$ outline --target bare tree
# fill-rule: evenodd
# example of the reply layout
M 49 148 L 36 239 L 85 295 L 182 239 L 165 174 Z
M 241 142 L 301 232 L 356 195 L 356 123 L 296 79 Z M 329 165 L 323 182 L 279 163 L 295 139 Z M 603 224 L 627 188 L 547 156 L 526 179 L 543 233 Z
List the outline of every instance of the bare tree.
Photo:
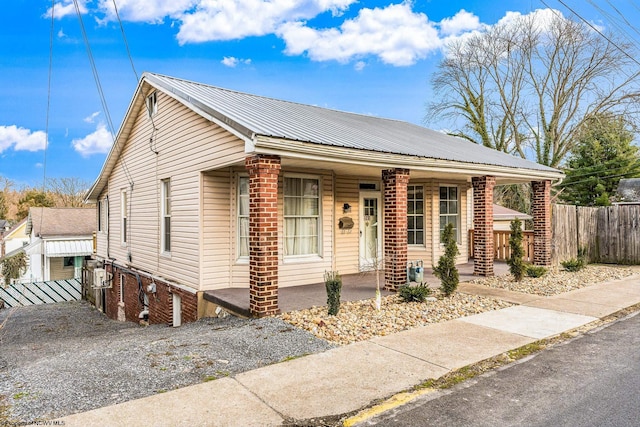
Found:
M 88 183 L 85 181 L 76 177 L 68 177 L 66 178 L 51 178 L 47 180 L 47 189 L 49 194 L 54 201 L 56 207 L 82 207 L 84 195 L 89 187 Z
M 610 34 L 602 35 L 592 28 L 551 11 L 541 13 L 522 16 L 508 22 L 497 24 L 486 31 L 452 42 L 432 79 L 432 84 L 438 101 L 429 105 L 427 120 L 432 121 L 445 119 L 451 127 L 453 135 L 502 151 L 530 158 L 544 165 L 558 168 L 575 143 L 575 135 L 584 122 L 595 115 L 605 112 L 622 113 L 634 120 L 638 112 L 640 72 L 636 62 L 628 52 L 632 52 L 631 45 Z

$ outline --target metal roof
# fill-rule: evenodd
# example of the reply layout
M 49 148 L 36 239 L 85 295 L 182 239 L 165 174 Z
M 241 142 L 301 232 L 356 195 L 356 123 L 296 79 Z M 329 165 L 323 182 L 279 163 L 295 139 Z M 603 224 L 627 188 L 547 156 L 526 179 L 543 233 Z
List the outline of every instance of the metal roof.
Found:
M 187 104 L 193 104 L 227 124 L 246 137 L 252 139 L 257 135 L 324 145 L 427 158 L 551 172 L 561 172 L 555 169 L 517 157 L 462 139 L 407 122 L 340 111 L 253 95 L 152 73 L 145 73 L 143 77 L 151 84 L 173 94 Z
M 59 241 L 45 241 L 46 255 L 51 258 L 56 257 L 87 256 L 93 254 L 93 246 L 91 240 L 61 240 Z

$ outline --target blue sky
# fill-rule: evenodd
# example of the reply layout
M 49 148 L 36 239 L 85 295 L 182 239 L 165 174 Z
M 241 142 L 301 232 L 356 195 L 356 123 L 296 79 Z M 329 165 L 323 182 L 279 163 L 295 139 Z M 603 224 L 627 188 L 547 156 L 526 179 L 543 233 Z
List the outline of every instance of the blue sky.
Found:
M 490 1 L 420 0 L 410 2 L 335 0 L 116 0 L 136 72 L 150 71 L 260 95 L 422 124 L 426 105 L 432 95 L 429 80 L 440 59 L 446 40 L 486 28 L 517 13 L 526 14 L 548 7 L 539 0 Z M 5 4 L 0 33 L 0 176 L 11 179 L 17 186 L 41 186 L 43 178 L 76 177 L 91 183 L 98 175 L 111 141 L 73 0 L 57 0 L 54 9 L 50 97 L 48 92 L 52 1 L 14 0 Z M 119 127 L 137 83 L 113 8 L 113 0 L 77 0 L 114 127 Z M 612 5 L 634 23 L 640 14 L 636 1 L 613 0 L 599 10 L 591 2 L 546 0 L 546 4 L 568 16 L 565 4 L 596 25 L 609 26 L 611 15 L 621 19 Z

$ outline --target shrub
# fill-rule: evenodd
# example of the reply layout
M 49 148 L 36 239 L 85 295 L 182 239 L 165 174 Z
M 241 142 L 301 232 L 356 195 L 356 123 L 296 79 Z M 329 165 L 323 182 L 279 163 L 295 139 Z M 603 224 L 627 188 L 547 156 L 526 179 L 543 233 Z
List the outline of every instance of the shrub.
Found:
M 524 255 L 524 250 L 522 244 L 523 237 L 521 220 L 517 218 L 511 221 L 511 233 L 509 239 L 510 250 L 511 254 L 507 261 L 511 273 L 516 281 L 521 281 L 525 273 L 526 267 L 523 259 Z
M 547 270 L 545 267 L 541 266 L 528 265 L 527 267 L 526 265 L 526 273 L 528 277 L 537 278 L 541 277 L 545 274 L 546 274 Z
M 325 285 L 327 293 L 328 315 L 337 315 L 340 307 L 340 296 L 342 284 L 342 279 L 337 271 L 326 272 L 325 270 L 324 277 Z
M 441 290 L 445 296 L 450 296 L 457 288 L 459 281 L 459 274 L 455 264 L 455 259 L 459 252 L 455 239 L 453 231 L 453 224 L 449 223 L 445 228 L 442 235 L 442 240 L 445 246 L 445 253 L 439 258 L 438 265 L 433 267 L 433 274 L 441 280 Z
M 398 295 L 402 300 L 404 302 L 424 302 L 431 292 L 430 288 L 425 284 L 418 284 L 415 286 L 411 286 L 407 284 L 400 287 L 398 291 Z
M 576 272 L 582 270 L 586 265 L 583 258 L 573 258 L 562 262 L 561 263 L 565 270 L 569 271 L 570 272 Z

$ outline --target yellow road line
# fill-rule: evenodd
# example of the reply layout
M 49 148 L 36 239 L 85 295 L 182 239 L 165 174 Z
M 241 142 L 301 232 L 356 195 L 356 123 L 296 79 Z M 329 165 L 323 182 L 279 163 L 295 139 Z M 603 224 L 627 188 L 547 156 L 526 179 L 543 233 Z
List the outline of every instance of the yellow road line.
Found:
M 428 388 L 409 393 L 407 392 L 397 394 L 383 402 L 370 408 L 366 409 L 351 417 L 345 420 L 343 424 L 344 427 L 351 427 L 368 419 L 390 410 L 404 405 L 421 396 L 435 391 L 435 389 Z

